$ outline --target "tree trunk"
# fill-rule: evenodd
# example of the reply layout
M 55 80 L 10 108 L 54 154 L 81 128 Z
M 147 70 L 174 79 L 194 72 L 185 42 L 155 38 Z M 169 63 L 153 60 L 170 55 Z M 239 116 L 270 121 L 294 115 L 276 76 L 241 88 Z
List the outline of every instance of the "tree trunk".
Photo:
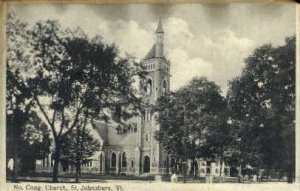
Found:
M 80 160 L 79 145 L 80 137 L 80 133 L 79 129 L 80 127 L 78 124 L 76 131 L 76 175 L 75 182 L 78 183 L 79 183 L 80 165 Z
M 14 135 L 14 145 L 13 160 L 13 173 L 12 182 L 17 182 L 18 180 L 18 137 L 17 139 L 18 135 Z
M 19 141 L 20 140 L 19 137 L 21 132 L 19 131 L 18 126 L 19 124 L 16 122 L 18 117 L 15 116 L 10 119 L 12 120 L 11 122 L 13 129 L 12 128 L 13 132 L 13 173 L 12 182 L 17 182 L 18 180 L 18 161 Z
M 86 115 L 84 121 L 82 130 L 81 135 L 81 142 L 80 139 L 80 127 L 78 124 L 77 129 L 77 137 L 76 150 L 77 154 L 76 165 L 76 183 L 79 183 L 79 179 L 81 174 L 81 167 L 82 153 L 84 149 L 84 143 L 85 139 L 84 135 L 86 126 L 87 118 L 88 117 L 86 113 Z M 80 145 L 80 150 L 79 148 Z
M 182 160 L 181 158 L 181 166 L 182 170 L 181 168 L 183 175 L 183 183 L 186 183 L 186 179 L 187 179 L 186 175 L 187 167 L 187 159 L 185 156 Z
M 61 142 L 60 141 L 56 141 L 55 148 L 54 159 L 53 157 L 54 161 L 53 174 L 52 181 L 56 183 L 57 181 L 58 183 L 58 171 L 60 159 L 60 150 L 61 144 L 60 146 Z
M 291 166 L 288 167 L 287 176 L 287 183 L 292 183 L 293 181 L 293 171 Z
M 220 167 L 219 176 L 221 179 L 222 175 L 223 161 L 223 157 L 221 157 L 220 162 Z
M 268 166 L 267 169 L 267 178 L 266 176 L 267 180 L 269 180 L 269 178 L 270 170 Z
M 80 161 L 76 161 L 76 177 L 75 182 L 78 183 L 79 183 L 80 169 L 81 166 Z

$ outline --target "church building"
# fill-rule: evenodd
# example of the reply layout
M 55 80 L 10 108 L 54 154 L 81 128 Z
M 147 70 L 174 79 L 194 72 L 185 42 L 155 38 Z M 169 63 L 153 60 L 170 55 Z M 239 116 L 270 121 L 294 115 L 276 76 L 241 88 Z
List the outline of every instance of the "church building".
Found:
M 159 142 L 155 140 L 154 135 L 157 130 L 159 130 L 159 125 L 156 120 L 159 114 L 154 111 L 153 106 L 159 96 L 170 91 L 170 72 L 171 62 L 165 57 L 164 50 L 164 32 L 161 20 L 159 20 L 158 26 L 155 32 L 156 39 L 152 47 L 141 62 L 141 67 L 148 73 L 143 83 L 143 100 L 146 105 L 140 116 L 136 116 L 127 121 L 125 125 L 113 127 L 106 123 L 100 123 L 94 124 L 94 128 L 97 132 L 101 141 L 101 146 L 100 151 L 93 156 L 88 163 L 82 165 L 82 172 L 90 173 L 105 174 L 146 175 L 171 174 L 175 164 L 175 159 L 168 155 L 160 146 Z M 193 175 L 202 176 L 209 174 L 216 176 L 222 175 L 229 176 L 229 167 L 215 162 L 205 161 L 199 159 L 188 162 L 188 172 Z M 36 172 L 52 172 L 52 162 L 50 155 L 47 159 L 41 161 L 37 161 Z M 60 172 L 64 170 L 60 167 Z M 66 171 L 74 171 L 70 169 Z
M 127 125 L 124 127 L 119 126 L 115 128 L 109 127 L 104 124 L 99 124 L 97 128 L 99 135 L 103 141 L 103 144 L 100 153 L 100 171 L 103 173 L 130 174 L 134 174 L 136 175 L 144 173 L 155 174 L 161 174 L 168 173 L 168 158 L 164 152 L 161 149 L 158 142 L 154 138 L 154 133 L 160 128 L 156 121 L 157 114 L 156 114 L 151 106 L 155 104 L 157 98 L 162 94 L 170 91 L 170 61 L 165 58 L 164 51 L 164 33 L 161 21 L 160 19 L 158 26 L 155 32 L 156 40 L 149 52 L 141 62 L 141 66 L 147 73 L 144 83 L 145 85 L 143 89 L 143 101 L 150 107 L 145 107 L 142 112 L 141 116 L 135 117 L 129 120 Z

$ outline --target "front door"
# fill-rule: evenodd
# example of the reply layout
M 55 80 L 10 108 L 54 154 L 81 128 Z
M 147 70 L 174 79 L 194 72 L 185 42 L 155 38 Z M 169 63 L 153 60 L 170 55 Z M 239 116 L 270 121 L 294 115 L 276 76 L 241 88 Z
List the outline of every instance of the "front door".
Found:
M 144 173 L 149 173 L 150 171 L 150 160 L 149 156 L 146 155 L 144 158 L 144 169 L 143 167 Z

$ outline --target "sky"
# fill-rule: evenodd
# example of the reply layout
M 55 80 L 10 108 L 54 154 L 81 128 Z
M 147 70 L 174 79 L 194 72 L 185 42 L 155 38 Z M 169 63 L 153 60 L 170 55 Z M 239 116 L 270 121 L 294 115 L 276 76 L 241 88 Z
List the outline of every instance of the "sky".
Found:
M 165 34 L 165 55 L 171 62 L 171 90 L 176 90 L 186 84 L 195 76 L 202 76 L 215 83 L 221 87 L 222 92 L 224 96 L 228 87 L 228 81 L 241 74 L 242 69 L 245 65 L 244 59 L 252 53 L 254 49 L 265 44 L 272 44 L 276 47 L 285 44 L 285 38 L 295 34 L 295 16 L 294 5 L 286 3 L 268 4 L 255 4 L 234 4 L 132 4 L 124 5 L 118 4 L 113 5 L 105 4 L 75 4 L 71 5 L 61 4 L 12 5 L 8 9 L 14 9 L 20 19 L 31 26 L 39 20 L 58 20 L 62 26 L 72 28 L 81 27 L 89 36 L 100 35 L 106 43 L 115 43 L 122 54 L 128 53 L 133 55 L 138 59 L 143 59 L 153 45 L 155 36 L 154 32 L 157 26 L 158 18 L 161 18 Z

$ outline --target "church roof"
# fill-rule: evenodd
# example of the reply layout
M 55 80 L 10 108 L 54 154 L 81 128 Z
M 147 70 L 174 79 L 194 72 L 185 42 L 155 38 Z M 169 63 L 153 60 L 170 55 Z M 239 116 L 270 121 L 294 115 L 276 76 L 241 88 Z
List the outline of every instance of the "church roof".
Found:
M 164 33 L 162 26 L 161 20 L 159 17 L 159 21 L 158 26 L 156 30 L 156 33 Z
M 144 60 L 155 58 L 161 58 L 165 59 L 167 58 L 163 55 L 162 57 L 157 57 L 156 54 L 156 49 L 154 44 L 152 47 L 145 57 Z
M 136 146 L 137 144 L 138 133 L 124 133 L 118 134 L 116 130 L 113 128 L 109 128 L 108 131 L 108 144 L 110 145 L 114 145 L 131 146 Z
M 94 124 L 94 128 L 97 132 L 100 138 L 101 138 L 105 145 L 111 145 L 130 146 L 136 146 L 137 144 L 138 137 L 138 133 L 118 133 L 116 129 L 112 126 L 102 123 L 96 123 L 98 124 Z
M 156 54 L 155 50 L 155 46 L 154 44 L 148 53 L 145 57 L 145 59 L 148 59 L 155 58 Z

